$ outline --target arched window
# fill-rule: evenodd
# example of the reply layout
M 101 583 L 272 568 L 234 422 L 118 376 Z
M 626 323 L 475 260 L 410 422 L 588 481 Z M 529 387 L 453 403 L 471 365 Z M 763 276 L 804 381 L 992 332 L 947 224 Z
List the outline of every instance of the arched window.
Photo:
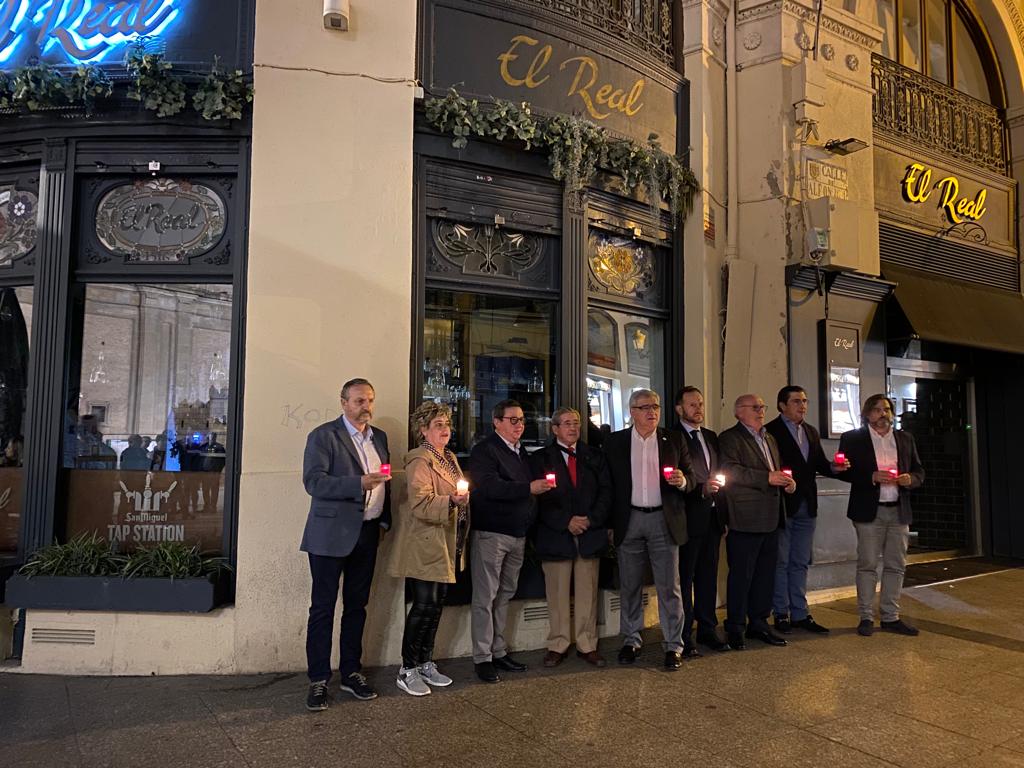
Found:
M 881 55 L 982 101 L 1001 107 L 1004 103 L 998 70 L 990 45 L 969 10 L 957 0 L 875 0 L 876 20 L 883 30 Z

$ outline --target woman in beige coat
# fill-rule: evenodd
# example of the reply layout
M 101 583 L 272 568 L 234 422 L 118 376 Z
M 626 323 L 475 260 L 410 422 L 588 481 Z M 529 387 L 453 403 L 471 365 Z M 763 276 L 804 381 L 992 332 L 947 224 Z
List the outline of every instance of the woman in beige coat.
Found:
M 458 491 L 458 482 L 464 478 L 457 459 L 447 446 L 451 436 L 451 412 L 447 405 L 425 401 L 410 417 L 412 432 L 421 436 L 420 446 L 406 454 L 405 463 L 409 499 L 400 513 L 395 550 L 390 567 L 391 576 L 406 577 L 413 602 L 406 619 L 402 648 L 403 663 L 396 682 L 400 689 L 412 695 L 421 696 L 429 694 L 432 686 L 445 687 L 452 683 L 452 679 L 441 673 L 432 659 L 433 648 L 448 584 L 455 582 L 456 569 L 463 570 L 465 566 L 465 544 L 469 521 L 469 490 Z

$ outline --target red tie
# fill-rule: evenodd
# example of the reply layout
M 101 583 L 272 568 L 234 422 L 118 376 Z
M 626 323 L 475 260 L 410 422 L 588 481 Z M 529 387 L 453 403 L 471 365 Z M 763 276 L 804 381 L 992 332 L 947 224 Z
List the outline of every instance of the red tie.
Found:
M 570 479 L 574 487 L 577 485 L 577 475 L 576 456 L 574 452 L 568 454 L 568 459 L 567 463 Z

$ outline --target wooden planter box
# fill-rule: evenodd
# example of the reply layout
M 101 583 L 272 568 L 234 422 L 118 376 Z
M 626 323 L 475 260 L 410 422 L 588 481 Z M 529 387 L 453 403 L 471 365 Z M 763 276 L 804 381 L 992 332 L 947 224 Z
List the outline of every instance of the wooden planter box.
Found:
M 229 585 L 227 579 L 203 578 L 176 579 L 164 578 L 77 577 L 27 576 L 14 574 L 6 582 L 5 604 L 12 607 L 33 609 L 144 612 L 208 612 L 229 599 Z

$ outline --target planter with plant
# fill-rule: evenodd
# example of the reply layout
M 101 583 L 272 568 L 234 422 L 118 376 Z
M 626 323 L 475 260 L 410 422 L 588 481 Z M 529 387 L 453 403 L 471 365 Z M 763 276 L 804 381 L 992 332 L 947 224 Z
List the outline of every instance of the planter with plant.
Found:
M 7 582 L 5 602 L 12 606 L 32 609 L 187 612 L 206 612 L 227 601 L 231 568 L 225 558 L 207 556 L 196 547 L 169 541 L 152 547 L 140 547 L 129 553 L 118 553 L 105 541 L 94 534 L 77 536 L 68 542 L 39 549 Z

